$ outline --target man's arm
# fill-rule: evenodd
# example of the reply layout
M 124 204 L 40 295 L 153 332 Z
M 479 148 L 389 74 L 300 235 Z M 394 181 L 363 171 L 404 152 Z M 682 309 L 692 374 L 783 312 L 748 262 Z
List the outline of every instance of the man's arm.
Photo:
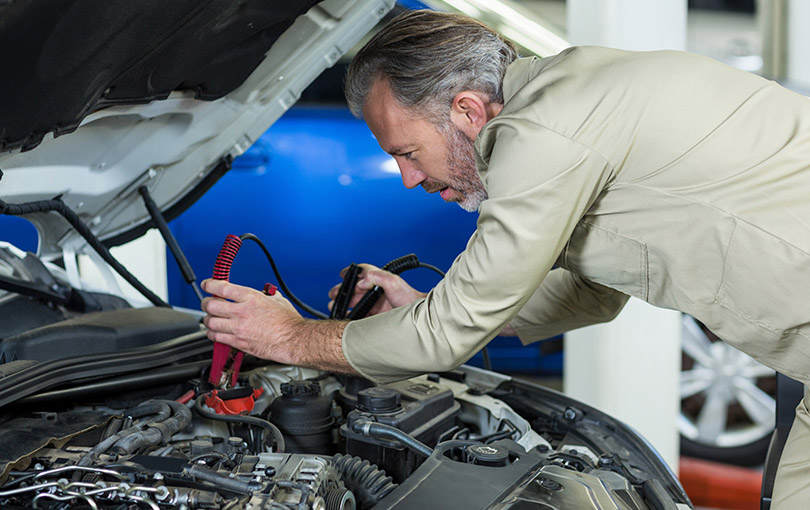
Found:
M 609 321 L 616 317 L 630 297 L 618 291 L 589 281 L 562 268 L 558 268 L 549 272 L 542 284 L 510 323 L 511 327 L 524 345 L 590 325 Z
M 201 308 L 208 314 L 204 319 L 209 338 L 261 358 L 295 365 L 348 374 L 358 374 L 347 361 L 342 350 L 342 335 L 347 321 L 304 319 L 287 300 L 279 295 L 268 296 L 256 290 L 219 280 L 208 279 L 202 282 L 203 289 L 215 296 L 204 298 Z

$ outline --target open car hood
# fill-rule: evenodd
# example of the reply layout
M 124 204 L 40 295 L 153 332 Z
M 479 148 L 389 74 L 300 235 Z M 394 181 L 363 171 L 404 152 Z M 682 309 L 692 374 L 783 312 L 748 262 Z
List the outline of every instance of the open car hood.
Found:
M 393 7 L 394 0 L 275 0 L 146 2 L 63 0 L 46 4 L 28 1 L 0 3 L 0 47 L 9 50 L 0 54 L 3 72 L 0 82 L 0 201 L 15 204 L 59 198 L 109 246 L 135 238 L 152 226 L 139 189 L 145 188 L 168 219 L 172 219 L 202 195 L 260 135 L 296 101 L 305 87 L 352 46 Z M 66 248 L 81 253 L 85 242 L 57 212 L 32 212 L 24 216 L 36 226 L 40 235 L 39 255 L 46 259 L 60 256 Z

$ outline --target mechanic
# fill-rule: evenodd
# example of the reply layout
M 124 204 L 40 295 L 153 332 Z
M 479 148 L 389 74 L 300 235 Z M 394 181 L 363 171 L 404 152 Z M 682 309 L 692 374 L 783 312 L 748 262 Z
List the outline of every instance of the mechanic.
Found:
M 354 114 L 365 119 L 383 149 L 396 159 L 406 188 L 419 186 L 480 215 L 474 234 L 441 283 L 424 295 L 396 276 L 366 265 L 352 303 L 374 284 L 385 288 L 385 299 L 368 318 L 352 322 L 304 320 L 287 300 L 221 281 L 205 280 L 203 289 L 222 298 L 206 298 L 203 304 L 210 338 L 263 358 L 363 376 L 380 383 L 458 367 L 500 332 L 516 333 L 525 344 L 615 317 L 630 296 L 693 315 L 716 334 L 759 361 L 806 384 L 810 381 L 810 101 L 775 83 L 697 55 L 673 51 L 631 52 L 595 47 L 571 48 L 548 58 L 519 58 L 515 46 L 475 20 L 450 14 L 414 10 L 398 16 L 355 56 L 347 76 L 346 97 Z M 806 391 L 777 474 L 773 509 L 807 508 L 803 494 L 810 494 L 810 418 Z

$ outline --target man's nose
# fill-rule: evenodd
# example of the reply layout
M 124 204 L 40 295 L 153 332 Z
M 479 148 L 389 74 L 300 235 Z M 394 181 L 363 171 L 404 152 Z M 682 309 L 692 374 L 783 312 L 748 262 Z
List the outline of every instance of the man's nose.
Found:
M 412 189 L 421 184 L 426 179 L 426 175 L 420 171 L 407 164 L 399 163 L 399 167 L 403 183 L 406 188 Z

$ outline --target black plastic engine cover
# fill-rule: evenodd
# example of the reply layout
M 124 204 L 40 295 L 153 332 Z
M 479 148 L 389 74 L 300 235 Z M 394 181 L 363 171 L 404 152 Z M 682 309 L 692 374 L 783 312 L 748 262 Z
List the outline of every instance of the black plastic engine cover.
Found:
M 166 308 L 141 308 L 93 313 L 38 328 L 7 338 L 0 343 L 0 361 L 27 360 L 45 361 L 85 355 L 103 353 L 152 345 L 200 330 L 199 320 L 189 314 Z
M 404 381 L 380 387 L 369 388 L 358 393 L 359 408 L 350 412 L 347 417 L 347 424 L 341 427 L 341 434 L 347 438 L 347 453 L 367 459 L 391 476 L 398 483 L 405 479 L 424 459 L 399 443 L 367 437 L 354 432 L 351 427 L 355 422 L 368 420 L 392 426 L 405 432 L 428 446 L 435 446 L 443 432 L 451 428 L 461 408 L 450 389 L 440 385 L 421 382 Z M 384 394 L 392 391 L 400 396 L 399 402 L 394 404 Z M 363 409 L 362 402 L 372 407 Z M 363 399 L 364 392 L 371 393 Z
M 424 463 L 410 477 L 374 508 L 378 510 L 399 509 L 418 509 L 422 510 L 456 508 L 470 510 L 490 508 L 503 500 L 504 496 L 510 493 L 542 463 L 542 457 L 525 451 L 522 447 L 511 441 L 500 441 L 493 444 L 509 450 L 510 463 L 503 466 L 491 466 L 474 464 L 465 459 L 459 460 L 452 458 L 451 451 L 458 448 L 462 441 L 448 441 L 442 443 Z M 543 510 L 542 505 L 530 507 Z

